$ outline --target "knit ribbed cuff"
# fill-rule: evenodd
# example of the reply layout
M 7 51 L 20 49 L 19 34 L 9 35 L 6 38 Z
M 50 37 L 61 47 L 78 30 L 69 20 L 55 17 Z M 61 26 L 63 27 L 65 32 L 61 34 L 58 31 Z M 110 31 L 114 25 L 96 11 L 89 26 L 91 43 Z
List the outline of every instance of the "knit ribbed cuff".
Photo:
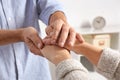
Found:
M 120 53 L 117 51 L 113 50 L 109 48 L 105 48 L 107 49 L 104 49 L 100 59 L 97 66 L 97 71 L 106 77 L 110 79 L 114 78 L 114 74 L 119 64 L 120 60 Z
M 86 69 L 87 68 L 83 68 L 85 67 L 79 62 L 73 59 L 68 59 L 64 61 L 63 61 L 57 65 L 56 72 L 57 80 L 59 79 L 63 79 L 61 78 L 65 77 L 66 74 L 72 71 L 77 70 L 84 71 L 82 72 L 88 73 Z

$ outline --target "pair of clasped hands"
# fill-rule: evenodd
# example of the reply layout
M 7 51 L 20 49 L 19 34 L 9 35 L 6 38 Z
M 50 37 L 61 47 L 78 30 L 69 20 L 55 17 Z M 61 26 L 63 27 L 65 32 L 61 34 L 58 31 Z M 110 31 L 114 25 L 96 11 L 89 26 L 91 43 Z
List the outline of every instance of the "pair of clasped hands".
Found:
M 57 20 L 53 23 L 55 24 L 52 24 L 47 27 L 45 31 L 46 31 L 47 36 L 43 39 L 41 39 L 37 32 L 37 30 L 35 28 L 31 27 L 26 28 L 23 33 L 24 37 L 24 41 L 27 45 L 32 53 L 34 53 L 34 54 L 43 56 L 56 65 L 63 60 L 71 58 L 71 55 L 69 54 L 69 50 L 73 50 L 74 52 L 74 45 L 77 44 L 78 40 L 79 42 L 83 42 L 83 40 L 81 36 L 82 35 L 77 34 L 71 26 L 70 28 L 70 25 L 65 23 L 65 22 L 61 20 Z

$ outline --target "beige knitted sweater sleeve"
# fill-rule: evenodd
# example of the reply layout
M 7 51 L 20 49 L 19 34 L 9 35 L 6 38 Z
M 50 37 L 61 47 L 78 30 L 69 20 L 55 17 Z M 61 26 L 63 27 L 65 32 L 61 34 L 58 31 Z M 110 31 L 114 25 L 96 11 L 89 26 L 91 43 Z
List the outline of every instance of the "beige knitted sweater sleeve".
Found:
M 66 59 L 68 60 L 63 61 L 57 65 L 56 72 L 56 74 L 57 80 L 88 80 L 88 74 L 87 76 L 88 72 L 86 68 L 84 68 L 84 67 L 81 63 L 73 59 Z
M 103 75 L 109 80 L 120 80 L 120 53 L 117 51 L 113 50 L 109 48 L 105 48 L 107 49 L 104 49 L 100 59 L 97 66 L 97 72 L 98 72 Z
M 99 61 L 97 67 L 97 72 L 98 72 L 104 76 L 109 80 L 120 80 L 120 53 L 114 50 L 107 48 L 105 49 L 104 49 Z M 81 63 L 73 59 L 70 59 L 63 61 L 57 65 L 56 72 L 56 74 L 57 80 L 91 80 L 89 79 L 88 78 L 88 72 Z

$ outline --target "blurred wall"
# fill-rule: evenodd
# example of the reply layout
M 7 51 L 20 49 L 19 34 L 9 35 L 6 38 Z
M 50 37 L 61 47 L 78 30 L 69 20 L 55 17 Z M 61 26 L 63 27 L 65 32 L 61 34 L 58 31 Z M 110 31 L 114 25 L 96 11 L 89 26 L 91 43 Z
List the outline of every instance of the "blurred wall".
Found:
M 103 16 L 106 20 L 107 21 L 107 25 L 119 25 L 120 23 L 120 0 L 57 0 L 59 1 L 63 4 L 67 13 L 68 20 L 71 25 L 75 27 L 79 27 L 80 26 L 82 22 L 86 21 L 90 21 L 90 23 L 91 23 L 93 19 L 97 16 Z

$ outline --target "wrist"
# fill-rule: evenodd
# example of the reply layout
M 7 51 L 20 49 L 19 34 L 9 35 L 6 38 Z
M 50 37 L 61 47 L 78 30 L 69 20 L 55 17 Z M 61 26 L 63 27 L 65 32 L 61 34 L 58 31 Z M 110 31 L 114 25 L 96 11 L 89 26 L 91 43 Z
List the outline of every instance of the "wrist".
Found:
M 53 62 L 56 66 L 57 65 L 61 62 L 67 59 L 70 59 L 71 57 L 71 55 L 69 54 L 64 54 L 56 56 L 53 58 Z
M 20 41 L 24 42 L 24 37 L 25 33 L 24 35 L 24 29 L 19 29 L 17 30 L 18 34 L 18 37 Z
M 22 31 L 24 30 L 20 29 L 15 29 L 17 30 L 11 30 L 10 32 L 12 33 L 13 31 L 13 37 L 11 35 L 11 39 L 14 38 L 15 43 L 16 42 L 20 42 L 23 41 L 22 36 Z
M 76 52 L 74 53 L 80 54 L 81 53 L 81 49 L 85 42 L 80 43 L 79 41 L 75 41 L 75 43 L 70 49 L 70 50 Z
M 59 11 L 57 11 L 50 16 L 49 24 L 50 24 L 55 21 L 61 19 L 63 21 L 65 22 L 63 23 L 67 23 L 67 21 L 66 17 L 63 12 Z
M 43 49 L 41 49 L 41 52 L 45 58 L 46 58 L 54 64 L 56 65 L 62 61 L 67 59 L 71 58 L 71 54 L 70 56 L 69 51 L 63 48 L 53 45 L 45 45 Z

